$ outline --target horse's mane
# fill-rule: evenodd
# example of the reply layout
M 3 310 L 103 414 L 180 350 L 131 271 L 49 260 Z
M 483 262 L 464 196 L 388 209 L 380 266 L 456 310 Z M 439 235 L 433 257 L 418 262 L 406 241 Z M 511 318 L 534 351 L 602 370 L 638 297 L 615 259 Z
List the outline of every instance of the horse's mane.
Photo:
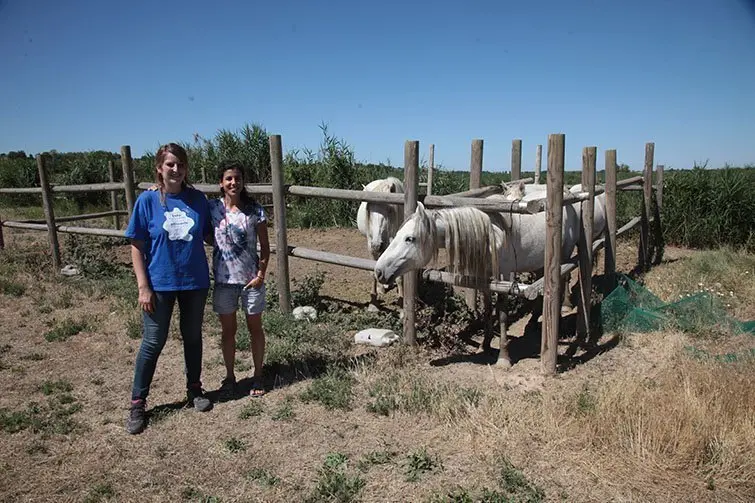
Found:
M 394 177 L 387 177 L 387 178 L 375 180 L 366 186 L 365 189 L 376 192 L 391 192 L 404 193 L 404 186 L 402 182 L 398 179 Z
M 416 235 L 421 238 L 420 246 L 424 247 L 432 245 L 426 241 L 430 240 L 434 249 L 434 258 L 437 258 L 438 248 L 435 244 L 437 240 L 437 228 L 436 219 L 443 222 L 445 229 L 445 247 L 447 251 L 449 271 L 453 274 L 479 278 L 497 277 L 499 272 L 498 261 L 499 251 L 502 244 L 496 234 L 490 216 L 482 211 L 472 207 L 459 207 L 424 212 L 425 218 L 417 217 L 416 228 Z

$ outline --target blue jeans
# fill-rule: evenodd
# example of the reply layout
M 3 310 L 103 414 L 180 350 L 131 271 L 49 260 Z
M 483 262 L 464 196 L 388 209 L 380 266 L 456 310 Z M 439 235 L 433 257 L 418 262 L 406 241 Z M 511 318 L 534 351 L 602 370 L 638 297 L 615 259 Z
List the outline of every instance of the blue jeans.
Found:
M 132 400 L 147 398 L 160 354 L 167 340 L 170 322 L 176 300 L 178 300 L 180 316 L 180 330 L 183 341 L 187 388 L 201 386 L 202 344 L 202 327 L 205 305 L 209 289 L 196 290 L 155 292 L 155 310 L 151 313 L 143 312 L 143 339 L 136 359 L 132 395 Z

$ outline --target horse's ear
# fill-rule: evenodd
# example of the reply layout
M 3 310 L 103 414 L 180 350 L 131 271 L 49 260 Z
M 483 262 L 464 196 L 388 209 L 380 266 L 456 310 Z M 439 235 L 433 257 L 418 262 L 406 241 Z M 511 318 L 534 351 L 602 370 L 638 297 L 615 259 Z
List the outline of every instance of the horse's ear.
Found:
M 525 190 L 525 182 L 522 180 L 520 180 L 518 186 L 519 184 L 519 189 L 523 194 Z
M 424 214 L 425 210 L 423 203 L 418 201 L 417 204 L 416 212 L 420 214 Z
M 366 189 L 366 185 L 365 184 L 361 184 L 364 191 Z

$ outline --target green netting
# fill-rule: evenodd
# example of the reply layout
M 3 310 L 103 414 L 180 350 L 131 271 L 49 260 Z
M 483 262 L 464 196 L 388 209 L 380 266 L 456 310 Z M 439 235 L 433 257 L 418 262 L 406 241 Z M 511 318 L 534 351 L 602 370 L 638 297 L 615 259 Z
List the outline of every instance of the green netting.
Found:
M 750 333 L 755 335 L 755 321 L 741 322 L 730 317 L 717 298 L 706 292 L 690 295 L 678 301 L 669 303 L 664 302 L 647 289 L 624 275 L 617 274 L 618 285 L 603 301 L 600 308 L 601 320 L 604 332 L 624 331 L 629 332 L 645 332 L 669 329 L 678 329 L 685 332 L 698 333 L 702 331 L 725 331 L 729 333 Z

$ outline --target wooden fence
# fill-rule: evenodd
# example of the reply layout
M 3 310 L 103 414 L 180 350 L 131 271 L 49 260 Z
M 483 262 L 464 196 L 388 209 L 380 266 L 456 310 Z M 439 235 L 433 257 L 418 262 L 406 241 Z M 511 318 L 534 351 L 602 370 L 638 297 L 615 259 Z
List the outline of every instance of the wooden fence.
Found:
M 404 304 L 403 341 L 408 344 L 416 344 L 415 301 L 418 278 L 469 288 L 468 301 L 475 300 L 474 289 L 483 284 L 487 291 L 524 296 L 529 300 L 543 294 L 543 319 L 541 339 L 541 365 L 546 374 L 555 374 L 561 303 L 560 280 L 579 266 L 578 338 L 589 335 L 590 301 L 593 254 L 605 246 L 605 271 L 608 278 L 613 277 L 616 265 L 616 238 L 640 225 L 638 260 L 640 270 L 648 270 L 651 261 L 649 224 L 654 221 L 659 235 L 663 166 L 657 167 L 656 186 L 652 185 L 654 143 L 646 143 L 643 175 L 616 181 L 616 150 L 605 151 L 605 188 L 595 186 L 596 147 L 583 148 L 582 193 L 563 195 L 565 134 L 552 134 L 548 136 L 546 197 L 533 201 L 492 202 L 485 196 L 503 191 L 501 186 L 480 187 L 483 140 L 473 140 L 470 168 L 470 190 L 446 196 L 432 195 L 432 176 L 434 145 L 431 146 L 426 195 L 418 195 L 419 141 L 406 141 L 404 153 L 404 194 L 293 185 L 285 185 L 283 175 L 283 155 L 281 135 L 269 136 L 272 183 L 247 185 L 249 193 L 272 195 L 275 238 L 270 251 L 276 254 L 276 280 L 281 311 L 288 313 L 292 311 L 288 256 L 370 271 L 374 269 L 376 261 L 289 245 L 286 230 L 286 195 L 360 201 L 379 202 L 403 205 L 406 214 L 413 212 L 419 199 L 428 208 L 470 206 L 489 212 L 504 212 L 524 214 L 547 212 L 547 242 L 543 278 L 530 284 L 501 280 L 481 281 L 477 278 L 459 277 L 443 271 L 428 269 L 404 275 Z M 41 193 L 45 217 L 44 221 L 0 221 L 0 249 L 3 245 L 2 229 L 9 228 L 47 231 L 54 268 L 61 270 L 58 232 L 113 237 L 125 237 L 117 217 L 132 213 L 137 189 L 147 190 L 153 183 L 134 183 L 130 146 L 122 146 L 121 163 L 124 181 L 84 185 L 54 186 L 50 184 L 44 157 L 40 155 L 36 157 L 41 186 L 32 188 L 0 188 L 0 194 Z M 52 201 L 54 193 L 125 191 L 127 211 L 118 210 L 113 196 L 111 212 L 55 218 Z M 560 259 L 562 206 L 582 200 L 581 229 L 577 255 L 563 263 Z M 641 215 L 634 218 L 620 229 L 616 229 L 616 190 L 643 190 Z M 606 232 L 603 238 L 592 241 L 594 195 L 606 193 Z M 113 215 L 115 229 L 94 228 L 60 225 L 61 222 L 103 217 Z M 512 180 L 519 179 L 521 171 L 521 139 L 512 142 Z M 219 193 L 218 184 L 195 184 L 196 188 L 206 193 Z M 540 178 L 541 145 L 537 145 L 535 180 Z M 652 218 L 650 212 L 653 187 L 656 191 L 656 214 Z M 113 180 L 113 163 L 108 168 Z

